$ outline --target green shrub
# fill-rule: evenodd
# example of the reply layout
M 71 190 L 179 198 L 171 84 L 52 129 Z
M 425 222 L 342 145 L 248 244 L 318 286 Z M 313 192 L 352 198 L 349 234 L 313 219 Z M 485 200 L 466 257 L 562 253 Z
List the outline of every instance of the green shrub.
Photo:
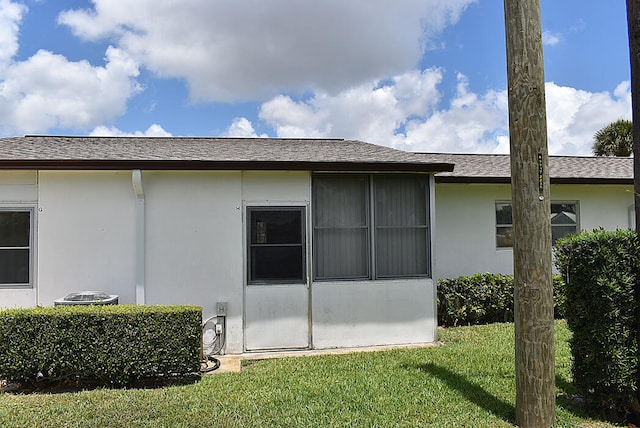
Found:
M 513 296 L 514 292 L 513 275 L 483 273 L 470 276 L 463 276 L 452 279 L 439 279 L 437 296 L 438 304 L 438 324 L 442 326 L 473 325 L 500 322 L 510 322 L 514 320 L 513 307 Z M 565 307 L 564 285 L 561 275 L 553 275 L 553 281 L 555 304 L 555 318 L 564 318 Z
M 567 323 L 573 334 L 570 344 L 573 357 L 573 381 L 583 396 L 602 408 L 610 408 L 623 405 L 634 399 L 634 393 L 638 376 L 638 351 L 636 319 L 637 303 L 635 288 L 639 278 L 640 247 L 635 232 L 619 230 L 615 231 L 596 230 L 566 237 L 558 242 L 554 251 L 556 265 L 565 277 L 567 301 L 571 303 L 566 315 Z
M 199 373 L 201 322 L 201 308 L 193 306 L 178 306 L 93 305 L 89 306 L 68 306 L 22 309 L 11 309 L 0 311 L 0 378 L 15 382 L 25 383 L 68 380 L 99 385 L 127 385 L 149 380 L 191 375 Z

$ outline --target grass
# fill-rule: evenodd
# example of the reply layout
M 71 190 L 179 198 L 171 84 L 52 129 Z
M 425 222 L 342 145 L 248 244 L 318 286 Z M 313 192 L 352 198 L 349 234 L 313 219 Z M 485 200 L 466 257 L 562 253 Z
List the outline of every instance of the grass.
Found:
M 513 333 L 513 324 L 495 324 L 486 326 L 449 328 L 440 331 L 440 339 L 445 346 L 258 361 L 244 367 L 242 372 L 206 376 L 197 384 L 151 389 L 112 390 L 105 389 L 57 394 L 0 394 L 0 426 L 15 427 L 120 427 L 124 426 L 175 427 L 445 427 L 512 427 L 515 419 L 515 395 Z M 591 419 L 569 398 L 574 392 L 571 385 L 570 356 L 567 341 L 570 334 L 564 322 L 557 322 L 556 327 L 557 427 L 608 427 L 613 425 Z

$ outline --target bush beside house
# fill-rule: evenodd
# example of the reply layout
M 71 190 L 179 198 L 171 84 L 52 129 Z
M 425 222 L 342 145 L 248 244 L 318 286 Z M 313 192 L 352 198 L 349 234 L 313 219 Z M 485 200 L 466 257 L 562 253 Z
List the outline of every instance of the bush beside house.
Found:
M 470 276 L 463 276 L 456 278 L 439 280 L 437 296 L 438 314 L 438 325 L 443 326 L 450 326 L 484 324 L 498 322 L 512 322 L 514 316 L 513 312 L 514 302 L 513 298 L 514 292 L 513 275 L 507 275 L 487 273 L 481 273 Z M 565 313 L 565 299 L 563 278 L 559 275 L 553 275 L 553 280 L 555 307 L 554 312 L 556 318 L 563 318 Z
M 629 230 L 608 231 L 596 230 L 566 237 L 558 241 L 554 250 L 556 265 L 565 277 L 567 301 L 572 302 L 566 314 L 567 323 L 573 334 L 570 343 L 573 359 L 573 380 L 580 393 L 596 406 L 610 410 L 637 402 L 636 391 L 640 374 L 638 367 L 638 329 L 636 318 L 639 309 L 636 291 L 640 277 L 640 247 L 636 233 Z
M 96 306 L 70 306 L 22 309 L 9 309 L 0 312 L 0 379 L 21 383 L 73 381 L 95 385 L 128 385 L 144 381 L 190 376 L 199 374 L 202 308 L 194 306 Z

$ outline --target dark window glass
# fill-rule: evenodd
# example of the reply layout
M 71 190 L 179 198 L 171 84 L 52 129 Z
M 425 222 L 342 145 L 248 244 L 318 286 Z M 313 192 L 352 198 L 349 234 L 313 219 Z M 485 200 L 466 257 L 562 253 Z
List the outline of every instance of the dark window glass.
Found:
M 0 247 L 28 247 L 30 240 L 30 212 L 6 211 L 0 211 Z
M 577 205 L 574 203 L 552 203 L 551 208 L 552 243 L 555 246 L 556 241 L 561 238 L 570 234 L 577 233 L 578 231 L 578 226 Z
M 369 240 L 369 176 L 361 175 L 328 175 L 314 177 L 312 187 L 313 193 L 314 254 L 314 273 L 316 279 L 364 279 L 370 277 L 369 270 L 370 263 Z
M 376 259 L 376 277 L 395 277 L 418 276 L 426 275 L 428 267 L 427 234 L 427 178 L 423 176 L 389 175 L 374 176 L 375 223 Z
M 0 285 L 28 285 L 30 282 L 31 222 L 31 211 L 18 211 L 6 210 L 0 212 Z
M 428 265 L 427 252 L 427 245 L 428 241 L 426 228 L 385 228 L 377 230 L 376 243 L 376 261 L 377 277 L 382 278 L 416 276 L 426 275 Z
M 0 249 L 0 284 L 29 284 L 29 249 Z
M 251 244 L 300 244 L 302 241 L 302 219 L 298 210 L 294 211 L 282 211 L 268 210 L 266 211 L 252 210 L 251 215 L 252 219 L 251 236 Z
M 248 208 L 249 224 L 249 283 L 276 282 L 303 282 L 305 278 L 304 208 L 295 207 L 291 208 Z
M 364 175 L 317 175 L 313 176 L 312 188 L 313 198 L 314 263 L 314 275 L 317 280 L 335 279 L 369 279 L 420 276 L 428 275 L 429 262 L 428 239 L 428 176 L 403 174 L 391 175 L 384 174 Z
M 558 239 L 570 234 L 578 232 L 578 215 L 576 203 L 551 203 L 551 218 L 550 216 L 552 235 L 552 243 L 554 246 Z M 496 243 L 497 247 L 513 247 L 512 207 L 512 203 L 502 202 L 495 204 L 496 208 Z
M 497 241 L 497 247 L 513 247 L 513 226 L 508 226 L 506 227 L 497 227 L 496 231 L 497 231 L 496 237 Z
M 511 203 L 496 203 L 496 221 L 497 225 L 512 225 L 512 207 Z
M 279 280 L 286 281 L 301 281 L 303 278 L 303 267 L 300 262 L 303 257 L 301 246 L 293 247 L 288 246 L 284 247 L 271 246 L 267 247 L 252 247 L 251 260 L 251 278 L 255 281 L 275 281 Z

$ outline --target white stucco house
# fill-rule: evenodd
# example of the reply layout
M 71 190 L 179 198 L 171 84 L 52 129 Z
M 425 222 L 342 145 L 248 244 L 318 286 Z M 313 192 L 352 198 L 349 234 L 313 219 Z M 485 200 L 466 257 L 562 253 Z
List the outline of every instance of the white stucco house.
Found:
M 204 318 L 216 314 L 218 301 L 226 303 L 226 353 L 288 349 L 308 349 L 425 343 L 436 340 L 436 279 L 483 272 L 511 273 L 509 156 L 416 154 L 357 141 L 330 139 L 143 138 L 26 136 L 0 139 L 0 307 L 51 306 L 55 300 L 75 291 L 96 290 L 119 296 L 119 303 L 202 305 Z M 633 202 L 631 158 L 550 158 L 553 236 L 584 229 L 628 227 Z
M 435 215 L 436 221 L 433 245 L 435 256 L 434 272 L 437 278 L 450 278 L 484 272 L 513 274 L 513 256 L 511 234 L 511 206 L 510 159 L 508 155 L 458 154 L 421 154 L 426 161 L 455 163 L 454 171 L 437 173 L 435 177 Z M 565 234 L 601 228 L 609 230 L 634 228 L 633 158 L 550 156 L 549 161 L 552 236 L 554 241 Z
M 418 155 L 357 141 L 329 140 L 202 138 L 120 138 L 28 136 L 0 139 L 0 307 L 52 305 L 54 300 L 74 291 L 97 290 L 119 296 L 119 303 L 201 305 L 205 317 L 215 314 L 217 301 L 227 303 L 225 353 L 259 350 L 324 348 L 431 342 L 435 340 L 436 326 L 432 250 L 434 173 L 453 170 L 451 163 L 426 160 Z

